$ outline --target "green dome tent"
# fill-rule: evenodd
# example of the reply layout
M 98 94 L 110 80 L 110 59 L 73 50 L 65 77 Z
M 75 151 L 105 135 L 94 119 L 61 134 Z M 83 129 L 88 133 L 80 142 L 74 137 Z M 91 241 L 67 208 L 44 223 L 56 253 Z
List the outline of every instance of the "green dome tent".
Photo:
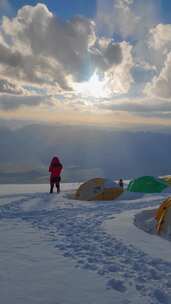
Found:
M 127 191 L 134 192 L 151 193 L 159 193 L 163 191 L 166 187 L 168 187 L 167 183 L 152 176 L 142 176 L 144 177 L 140 177 L 131 181 L 128 186 Z

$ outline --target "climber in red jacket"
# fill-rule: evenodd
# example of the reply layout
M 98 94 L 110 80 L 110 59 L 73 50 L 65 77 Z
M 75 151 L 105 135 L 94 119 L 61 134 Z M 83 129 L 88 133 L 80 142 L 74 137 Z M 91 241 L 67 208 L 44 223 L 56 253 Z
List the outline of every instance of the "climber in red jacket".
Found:
M 49 167 L 49 172 L 51 172 L 50 181 L 50 193 L 54 193 L 53 192 L 54 185 L 56 185 L 57 191 L 57 193 L 60 193 L 60 185 L 61 177 L 60 175 L 63 168 L 62 164 L 60 163 L 59 158 L 55 156 L 52 160 Z

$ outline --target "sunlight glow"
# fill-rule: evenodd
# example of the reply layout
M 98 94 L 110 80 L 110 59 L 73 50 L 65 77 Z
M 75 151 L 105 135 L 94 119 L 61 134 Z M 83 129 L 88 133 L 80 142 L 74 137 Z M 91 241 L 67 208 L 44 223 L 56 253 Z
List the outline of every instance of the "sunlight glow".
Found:
M 89 81 L 82 83 L 78 83 L 74 84 L 74 88 L 75 92 L 79 94 L 83 97 L 103 98 L 107 98 L 107 97 L 111 96 L 111 91 L 108 86 L 106 80 L 100 80 L 98 74 L 95 72 L 89 80 Z

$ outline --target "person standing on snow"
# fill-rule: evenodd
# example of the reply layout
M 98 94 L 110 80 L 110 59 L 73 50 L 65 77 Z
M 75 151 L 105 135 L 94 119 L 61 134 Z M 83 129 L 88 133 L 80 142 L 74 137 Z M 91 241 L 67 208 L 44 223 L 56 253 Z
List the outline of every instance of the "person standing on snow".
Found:
M 119 185 L 121 188 L 125 188 L 124 187 L 123 179 L 120 179 L 119 181 Z
M 54 185 L 56 185 L 57 191 L 57 193 L 60 193 L 60 185 L 61 177 L 60 175 L 63 168 L 62 164 L 60 162 L 59 158 L 55 156 L 51 161 L 49 168 L 49 172 L 51 172 L 50 179 L 50 193 L 54 193 L 53 192 Z

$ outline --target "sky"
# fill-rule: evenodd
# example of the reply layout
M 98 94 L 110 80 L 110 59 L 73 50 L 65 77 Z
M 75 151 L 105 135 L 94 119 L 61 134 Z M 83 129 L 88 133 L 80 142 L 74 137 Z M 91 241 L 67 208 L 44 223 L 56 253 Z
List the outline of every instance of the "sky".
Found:
M 35 1 L 0 0 L 0 119 L 7 120 L 33 121 L 37 122 L 107 126 L 126 129 L 131 128 L 135 129 L 139 127 L 152 129 L 154 126 L 171 128 L 171 2 L 167 0 L 80 0 Z

